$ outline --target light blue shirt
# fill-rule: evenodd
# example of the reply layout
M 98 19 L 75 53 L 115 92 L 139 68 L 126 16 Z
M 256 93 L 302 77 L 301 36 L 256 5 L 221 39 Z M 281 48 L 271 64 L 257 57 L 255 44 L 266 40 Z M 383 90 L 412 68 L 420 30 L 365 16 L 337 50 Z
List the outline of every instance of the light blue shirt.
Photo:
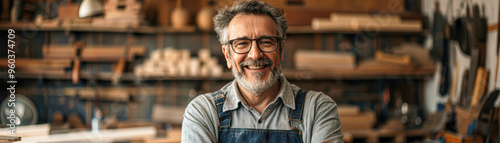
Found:
M 300 88 L 288 82 L 282 74 L 279 80 L 281 84 L 277 98 L 266 107 L 262 114 L 261 114 L 246 103 L 239 93 L 236 81 L 232 81 L 219 90 L 227 96 L 223 107 L 223 112 L 230 111 L 232 121 L 231 128 L 271 129 L 274 130 L 291 130 L 289 121 L 290 109 L 295 109 L 295 97 Z M 315 143 L 325 141 L 338 142 L 342 142 L 343 136 L 340 129 L 341 127 L 337 109 L 337 104 L 328 96 L 322 92 L 308 91 L 305 100 L 303 112 L 303 122 L 299 124 L 299 128 L 302 132 L 302 138 L 304 143 Z M 218 142 L 219 117 L 216 109 L 215 98 L 210 94 L 204 94 L 197 97 L 190 102 L 185 111 L 182 127 L 182 142 L 191 143 L 199 143 Z

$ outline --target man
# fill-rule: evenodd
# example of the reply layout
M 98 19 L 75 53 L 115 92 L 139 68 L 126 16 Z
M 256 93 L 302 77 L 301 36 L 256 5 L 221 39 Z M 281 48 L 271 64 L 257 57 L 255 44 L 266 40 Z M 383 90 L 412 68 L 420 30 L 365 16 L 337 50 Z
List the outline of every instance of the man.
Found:
M 342 134 L 340 130 L 340 123 L 337 110 L 337 104 L 328 96 L 320 92 L 303 90 L 296 86 L 289 83 L 281 73 L 281 63 L 283 59 L 287 26 L 284 12 L 266 3 L 253 0 L 235 2 L 232 7 L 227 7 L 220 9 L 214 19 L 215 30 L 219 37 L 228 68 L 232 70 L 235 80 L 227 84 L 217 92 L 201 95 L 192 100 L 186 109 L 182 127 L 182 142 L 198 143 L 219 142 L 307 142 L 342 142 Z

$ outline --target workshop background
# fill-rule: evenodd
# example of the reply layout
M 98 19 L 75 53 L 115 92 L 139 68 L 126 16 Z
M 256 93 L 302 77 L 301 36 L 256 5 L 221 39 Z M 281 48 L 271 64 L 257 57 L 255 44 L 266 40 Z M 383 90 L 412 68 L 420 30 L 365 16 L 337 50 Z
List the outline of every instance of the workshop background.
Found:
M 0 52 L 0 76 L 1 122 L 0 141 L 38 142 L 145 142 L 149 143 L 166 142 L 180 142 L 180 133 L 184 110 L 188 103 L 198 95 L 215 91 L 234 79 L 225 63 L 220 44 L 212 26 L 212 20 L 217 8 L 232 4 L 233 0 L 3 0 L 0 4 L 0 44 L 3 48 Z M 318 0 L 262 0 L 284 9 L 288 20 L 288 27 L 283 66 L 283 73 L 290 82 L 302 88 L 324 92 L 337 102 L 345 142 L 500 142 L 499 121 L 498 75 L 499 49 L 498 25 L 500 2 L 496 0 Z M 15 122 L 16 135 L 9 134 L 11 121 Z M 10 109 L 15 109 L 16 120 L 10 120 Z M 16 99 L 16 107 L 9 106 L 9 99 Z M 17 88 L 13 97 L 9 89 L 13 84 Z

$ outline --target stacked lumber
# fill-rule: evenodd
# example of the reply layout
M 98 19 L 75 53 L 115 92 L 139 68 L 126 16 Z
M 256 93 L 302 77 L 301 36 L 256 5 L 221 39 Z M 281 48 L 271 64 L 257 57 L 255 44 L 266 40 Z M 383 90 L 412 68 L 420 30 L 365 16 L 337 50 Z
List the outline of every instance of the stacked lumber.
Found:
M 102 26 L 123 27 L 138 27 L 143 21 L 142 15 L 141 14 L 142 6 L 141 2 L 139 2 L 135 0 L 109 0 L 105 3 L 104 8 L 104 16 L 103 18 L 99 18 L 93 19 L 93 21 L 92 25 L 97 26 Z
M 296 68 L 300 70 L 317 70 L 321 71 L 328 70 L 351 70 L 356 68 L 356 62 L 355 55 L 351 53 L 342 53 L 330 51 L 323 51 L 303 50 L 297 50 L 294 57 L 295 63 Z
M 69 59 L 45 59 L 23 58 L 16 58 L 15 61 L 15 71 L 18 72 L 37 74 L 65 74 L 66 67 L 67 68 L 71 67 L 71 60 Z M 0 68 L 9 68 L 8 62 L 0 62 Z M 1 61 L 8 61 L 8 59 L 2 57 Z
M 81 60 L 84 61 L 117 61 L 123 58 L 126 58 L 128 62 L 129 61 L 133 61 L 135 56 L 140 56 L 144 55 L 146 51 L 146 47 L 144 46 L 128 46 L 130 47 L 122 46 L 94 46 L 92 47 L 86 47 L 82 49 L 81 54 Z
M 367 130 L 372 129 L 372 128 L 376 122 L 376 113 L 373 111 L 368 111 L 360 112 L 359 107 L 357 106 L 339 106 L 338 109 L 341 124 L 341 128 L 343 131 L 348 130 Z
M 312 21 L 312 28 L 316 30 L 325 30 L 348 31 L 361 31 L 394 32 L 417 32 L 422 31 L 422 22 L 419 20 L 403 20 L 397 15 L 381 14 L 377 14 L 351 13 L 332 13 L 329 19 L 321 18 L 314 18 Z
M 181 50 L 177 50 L 171 47 L 166 49 L 152 51 L 149 58 L 145 60 L 144 64 L 136 66 L 134 69 L 134 75 L 141 77 L 160 77 L 165 76 L 174 77 L 178 76 L 185 77 L 217 77 L 222 76 L 223 72 L 223 68 L 218 62 L 217 58 L 211 57 L 209 49 L 201 49 L 198 53 L 199 57 L 191 57 L 190 51 L 186 49 Z

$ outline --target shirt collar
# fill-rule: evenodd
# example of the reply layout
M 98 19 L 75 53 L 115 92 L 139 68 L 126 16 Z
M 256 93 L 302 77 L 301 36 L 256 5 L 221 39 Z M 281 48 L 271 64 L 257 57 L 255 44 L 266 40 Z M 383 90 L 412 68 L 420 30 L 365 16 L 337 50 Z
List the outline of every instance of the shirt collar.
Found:
M 228 84 L 230 86 L 227 86 L 223 87 L 222 91 L 226 91 L 225 93 L 226 97 L 223 109 L 223 113 L 224 112 L 237 109 L 240 103 L 247 109 L 251 108 L 244 100 L 243 101 L 238 88 L 237 83 L 234 79 L 232 82 Z M 281 74 L 280 77 L 281 86 L 280 87 L 277 98 L 272 102 L 277 102 L 279 98 L 280 99 L 282 100 L 284 105 L 292 109 L 293 111 L 295 108 L 295 95 L 296 91 L 293 91 L 293 88 L 292 88 L 290 83 L 286 80 L 285 76 Z

